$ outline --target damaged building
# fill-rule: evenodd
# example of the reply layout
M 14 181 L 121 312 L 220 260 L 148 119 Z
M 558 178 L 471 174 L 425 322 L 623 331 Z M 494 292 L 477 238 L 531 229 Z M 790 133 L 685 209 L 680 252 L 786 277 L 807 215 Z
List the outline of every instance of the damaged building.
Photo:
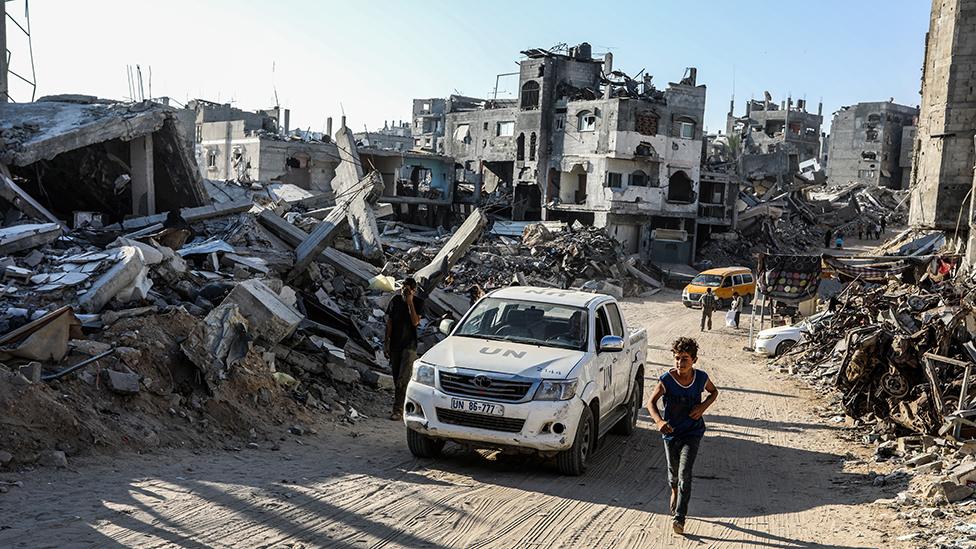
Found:
M 388 122 L 384 121 L 384 127 L 379 130 L 354 133 L 354 137 L 358 145 L 383 150 L 408 151 L 414 148 L 414 138 L 412 137 L 411 124 L 404 122 L 396 122 L 392 120 Z
M 907 152 L 907 159 L 903 157 L 903 138 L 906 128 L 913 127 L 918 116 L 918 108 L 887 102 L 865 102 L 843 107 L 834 114 L 829 145 L 830 164 L 827 168 L 827 176 L 834 183 L 853 182 L 896 189 L 907 188 L 911 164 L 911 147 Z
M 740 173 L 744 180 L 761 189 L 791 186 L 793 174 L 801 171 L 805 162 L 821 159 L 822 103 L 818 105 L 817 113 L 806 112 L 807 102 L 803 99 L 794 100 L 791 96 L 777 105 L 769 92 L 764 92 L 764 99 L 760 101 L 751 99 L 747 102 L 745 116 L 734 116 L 734 99 L 730 104 L 727 120 L 726 133 L 734 138 L 740 151 Z
M 5 165 L 9 173 L 4 185 L 5 198 L 12 201 L 15 192 L 24 192 L 30 197 L 18 197 L 24 204 L 35 200 L 58 219 L 110 224 L 129 216 L 150 215 L 183 207 L 210 204 L 192 156 L 188 151 L 186 129 L 192 123 L 180 111 L 151 102 L 122 103 L 86 96 L 66 95 L 44 98 L 32 103 L 0 103 L 0 168 Z
M 336 147 L 326 135 L 322 140 L 288 136 L 287 108 L 283 126 L 279 124 L 280 108 L 250 112 L 211 102 L 196 100 L 187 105 L 197 113 L 196 134 L 200 169 L 206 179 L 234 181 L 241 183 L 262 182 L 289 183 L 310 191 L 329 192 L 340 160 Z M 329 126 L 327 136 L 332 133 Z
M 445 149 L 467 172 L 478 178 L 496 212 L 516 220 L 559 220 L 606 228 L 623 246 L 625 252 L 668 263 L 692 262 L 699 229 L 700 176 L 703 146 L 702 128 L 706 87 L 697 83 L 696 69 L 688 69 L 683 79 L 658 90 L 647 73 L 635 79 L 613 69 L 612 56 L 594 57 L 588 43 L 561 50 L 532 49 L 524 51 L 519 73 L 518 98 L 451 105 L 446 116 Z M 721 206 L 730 205 L 736 194 L 721 177 L 711 181 L 706 196 Z M 710 212 L 723 216 L 708 218 L 727 228 L 732 222 L 731 207 Z
M 970 32 L 976 22 L 976 7 L 971 0 L 947 0 L 933 3 L 929 29 L 926 38 L 921 95 L 921 103 L 911 179 L 911 205 L 909 223 L 912 227 L 955 231 L 960 224 L 959 219 L 971 211 L 968 195 L 973 187 L 973 168 L 976 157 L 974 150 L 974 129 L 976 125 L 976 105 L 973 93 L 976 77 L 972 68 L 972 60 L 976 55 L 976 33 Z M 962 222 L 961 229 L 966 230 L 967 224 Z M 971 242 L 969 249 L 972 256 L 973 247 Z

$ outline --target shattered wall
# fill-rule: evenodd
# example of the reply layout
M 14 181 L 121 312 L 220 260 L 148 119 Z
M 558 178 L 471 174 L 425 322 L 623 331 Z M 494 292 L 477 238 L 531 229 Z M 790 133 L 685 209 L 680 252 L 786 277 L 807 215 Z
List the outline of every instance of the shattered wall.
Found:
M 338 151 L 334 143 L 280 139 L 270 135 L 247 135 L 245 120 L 204 123 L 202 127 L 201 155 L 202 169 L 208 179 L 246 182 L 279 182 L 293 184 L 307 190 L 330 192 L 332 180 L 339 162 Z
M 864 102 L 848 107 L 843 107 L 835 113 L 831 127 L 831 137 L 829 147 L 830 165 L 826 171 L 833 184 L 855 182 L 901 189 L 902 179 L 902 142 L 903 128 L 912 125 L 918 113 L 916 108 L 889 102 Z M 907 167 L 911 166 L 909 149 Z
M 976 127 L 976 70 L 972 64 L 976 54 L 976 0 L 933 0 L 929 31 L 927 35 L 923 71 L 922 97 L 911 184 L 912 191 L 909 222 L 912 227 L 954 230 L 961 209 L 969 210 L 964 204 L 964 198 L 973 186 L 974 146 L 973 138 Z

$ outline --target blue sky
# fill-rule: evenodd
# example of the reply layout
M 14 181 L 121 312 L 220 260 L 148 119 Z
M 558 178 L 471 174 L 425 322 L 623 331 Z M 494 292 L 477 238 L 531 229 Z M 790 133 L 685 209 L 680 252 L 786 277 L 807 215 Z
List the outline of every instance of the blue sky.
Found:
M 363 2 L 234 0 L 148 2 L 143 0 L 35 0 L 30 7 L 39 94 L 82 93 L 120 99 L 128 95 L 125 65 L 142 65 L 146 81 L 151 66 L 153 96 L 168 95 L 182 101 L 197 97 L 232 102 L 240 108 L 253 109 L 274 105 L 276 88 L 280 103 L 292 110 L 292 125 L 322 130 L 325 118 L 345 112 L 353 129 L 382 126 L 384 120 L 409 119 L 412 97 L 441 97 L 454 93 L 485 97 L 492 89 L 496 74 L 514 71 L 522 49 L 588 41 L 596 54 L 613 51 L 615 67 L 634 75 L 645 67 L 659 87 L 680 78 L 686 66 L 698 66 L 699 82 L 707 85 L 706 126 L 712 131 L 723 128 L 734 79 L 738 114 L 746 100 L 769 90 L 778 102 L 788 94 L 807 99 L 812 110 L 822 98 L 826 120 L 842 105 L 893 98 L 901 104 L 918 105 L 922 56 L 931 3 L 924 0 L 704 1 L 535 2 L 502 0 L 493 2 L 368 0 Z M 26 46 L 8 24 L 13 69 L 28 72 Z M 23 0 L 8 2 L 7 11 L 22 19 Z M 17 100 L 28 100 L 30 92 L 15 82 L 12 93 Z

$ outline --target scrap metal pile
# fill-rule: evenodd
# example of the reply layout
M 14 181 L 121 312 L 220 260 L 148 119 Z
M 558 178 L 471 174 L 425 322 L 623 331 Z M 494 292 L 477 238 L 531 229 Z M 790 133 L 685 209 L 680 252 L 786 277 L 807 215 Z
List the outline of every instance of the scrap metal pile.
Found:
M 834 311 L 815 327 L 806 340 L 783 357 L 800 375 L 841 391 L 843 408 L 849 416 L 871 423 L 880 423 L 891 432 L 946 435 L 955 425 L 964 423 L 963 435 L 976 435 L 976 424 L 966 419 L 976 414 L 970 395 L 962 395 L 965 368 L 957 366 L 976 357 L 972 342 L 974 289 L 943 278 L 936 258 L 934 269 L 921 265 L 920 284 L 908 284 L 892 279 L 886 284 L 868 286 L 856 280 L 832 303 Z M 961 395 L 966 397 L 959 413 Z

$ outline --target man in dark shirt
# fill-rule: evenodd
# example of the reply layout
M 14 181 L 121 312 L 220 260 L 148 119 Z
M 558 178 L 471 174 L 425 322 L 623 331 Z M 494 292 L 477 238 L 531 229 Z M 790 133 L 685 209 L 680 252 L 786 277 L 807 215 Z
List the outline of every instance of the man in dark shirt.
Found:
M 386 324 L 386 336 L 384 348 L 384 354 L 389 358 L 395 385 L 395 395 L 391 420 L 402 420 L 402 411 L 404 404 L 406 388 L 412 373 L 412 366 L 417 357 L 417 329 L 425 300 L 416 296 L 417 284 L 413 278 L 407 278 L 403 283 L 400 294 L 394 296 L 387 307 Z

